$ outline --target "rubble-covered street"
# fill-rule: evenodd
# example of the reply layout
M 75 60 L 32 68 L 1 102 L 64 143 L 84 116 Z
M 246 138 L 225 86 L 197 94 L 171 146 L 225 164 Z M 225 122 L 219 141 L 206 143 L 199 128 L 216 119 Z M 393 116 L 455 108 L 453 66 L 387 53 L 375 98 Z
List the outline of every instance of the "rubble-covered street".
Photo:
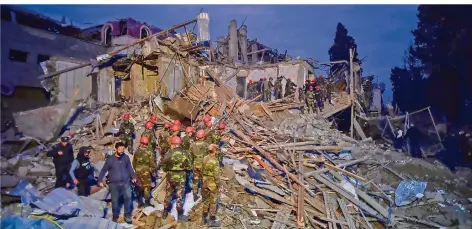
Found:
M 150 206 L 140 207 L 135 198 L 133 202 L 132 224 L 125 223 L 123 211 L 117 223 L 113 222 L 109 187 L 92 186 L 90 196 L 79 196 L 77 187 L 71 182 L 64 188 L 55 188 L 56 168 L 52 158 L 45 155 L 63 137 L 69 137 L 76 158 L 80 147 L 91 147 L 90 159 L 97 177 L 103 167 L 107 156 L 113 154 L 115 143 L 120 142 L 119 129 L 126 113 L 134 127 L 133 151 L 137 150 L 146 124 L 154 114 L 157 118 L 156 132 L 160 134 L 164 131 L 164 123 L 180 120 L 184 127 L 194 126 L 196 118 L 210 115 L 212 124 L 222 123 L 226 124 L 218 150 L 223 156 L 223 164 L 219 174 L 224 191 L 220 193 L 217 204 L 217 215 L 223 228 L 251 229 L 262 228 L 280 229 L 289 228 L 357 229 L 404 228 L 472 228 L 472 170 L 461 167 L 454 173 L 434 157 L 414 158 L 408 153 L 394 148 L 383 132 L 394 132 L 405 123 L 382 124 L 380 131 L 385 140 L 369 135 L 368 126 L 360 121 L 370 120 L 363 112 L 369 102 L 363 99 L 368 90 L 356 90 L 369 82 L 359 77 L 360 66 L 352 60 L 343 60 L 343 70 L 318 78 L 314 72 L 327 65 L 302 59 L 294 59 L 282 54 L 266 54 L 262 51 L 251 57 L 260 61 L 255 67 L 232 60 L 233 44 L 244 53 L 243 62 L 248 62 L 248 39 L 244 35 L 247 28 L 243 25 L 236 33 L 237 37 L 229 36 L 222 47 L 211 48 L 202 41 L 202 33 L 208 32 L 208 15 L 202 12 L 197 18 L 118 47 L 114 50 L 99 56 L 91 63 L 60 65 L 70 60 L 59 57 L 43 62 L 42 86 L 51 93 L 53 103 L 48 106 L 12 113 L 14 124 L 2 133 L 1 164 L 1 224 L 7 228 L 73 229 L 84 228 L 108 229 L 129 228 L 156 229 L 183 228 L 209 228 L 202 224 L 202 199 L 194 200 L 191 191 L 192 178 L 186 181 L 184 212 L 188 217 L 188 222 L 178 221 L 176 202 L 166 219 L 162 217 L 166 192 L 165 172 L 161 167 L 152 186 Z M 76 83 L 111 73 L 106 77 L 121 80 L 120 92 L 111 96 L 113 101 L 104 102 L 101 96 L 92 97 L 89 83 Z M 272 87 L 268 99 L 260 92 L 251 95 L 246 83 L 250 80 L 264 84 L 264 79 L 279 79 L 284 96 L 277 98 Z M 314 112 L 307 111 L 308 100 L 301 98 L 304 86 L 317 80 L 316 89 L 328 95 L 315 105 Z M 333 117 L 347 111 L 351 128 L 346 131 Z M 186 30 L 195 23 L 200 34 L 190 34 Z M 288 94 L 290 80 L 300 89 Z M 100 83 L 109 82 L 98 78 L 101 94 L 105 87 Z M 234 33 L 237 26 L 231 22 L 229 34 Z M 437 129 L 433 128 L 432 139 L 439 137 Z M 350 65 L 350 74 L 345 77 L 344 72 Z M 132 162 L 133 153 L 126 151 Z M 177 34 L 177 29 L 186 31 Z

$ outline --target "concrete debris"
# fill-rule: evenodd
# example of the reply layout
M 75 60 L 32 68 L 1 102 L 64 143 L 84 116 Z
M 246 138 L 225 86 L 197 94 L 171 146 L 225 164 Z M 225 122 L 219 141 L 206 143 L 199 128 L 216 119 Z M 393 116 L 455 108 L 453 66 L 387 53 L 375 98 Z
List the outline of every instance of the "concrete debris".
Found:
M 246 72 L 265 70 L 261 73 L 251 73 L 254 80 L 267 77 L 283 80 L 283 85 L 290 79 L 303 85 L 305 78 L 279 75 L 279 70 L 289 72 L 296 65 L 296 72 L 302 72 L 300 61 L 276 54 L 276 64 L 262 63 L 255 70 L 248 63 L 264 62 L 267 54 L 254 55 L 243 57 L 244 65 L 232 63 L 238 56 L 238 31 L 232 31 L 229 48 L 230 57 L 221 55 L 216 57 L 217 62 L 208 62 L 212 57 L 200 51 L 207 49 L 204 44 L 190 45 L 174 35 L 160 41 L 159 36 L 197 21 L 195 19 L 128 45 L 98 58 L 108 59 L 137 44 L 144 44 L 144 52 L 122 62 L 130 64 L 116 71 L 128 73 L 133 64 L 142 63 L 139 76 L 129 76 L 133 82 L 144 76 L 144 65 L 148 68 L 157 67 L 152 58 L 173 56 L 190 68 L 195 65 L 199 67 L 198 75 L 188 76 L 184 67 L 181 72 L 185 77 L 185 87 L 179 88 L 175 85 L 154 80 L 148 85 L 133 86 L 130 96 L 119 101 L 105 104 L 57 105 L 14 114 L 18 130 L 27 136 L 37 139 L 43 147 L 38 149 L 38 143 L 29 143 L 17 152 L 12 149 L 6 157 L 2 149 L 1 168 L 1 188 L 7 190 L 15 186 L 20 178 L 29 180 L 36 189 L 53 202 L 55 193 L 63 192 L 68 204 L 74 206 L 73 199 L 88 206 L 88 201 L 101 207 L 110 197 L 108 189 L 94 187 L 91 196 L 79 199 L 64 189 L 54 189 L 55 169 L 51 159 L 44 154 L 59 136 L 69 136 L 76 154 L 81 146 L 91 146 L 91 161 L 98 171 L 103 166 L 106 155 L 113 150 L 113 144 L 120 141 L 116 135 L 123 113 L 129 113 L 135 127 L 134 150 L 138 145 L 146 123 L 152 114 L 157 117 L 157 132 L 162 131 L 163 123 L 179 120 L 186 126 L 192 126 L 197 116 L 211 115 L 213 124 L 225 123 L 227 130 L 223 133 L 220 148 L 224 157 L 221 178 L 224 191 L 220 196 L 218 211 L 223 227 L 237 224 L 239 228 L 338 228 L 417 228 L 423 226 L 441 227 L 454 226 L 454 222 L 460 221 L 462 226 L 472 226 L 469 212 L 471 207 L 466 198 L 472 196 L 469 170 L 460 175 L 454 174 L 439 162 L 413 158 L 398 152 L 388 144 L 381 144 L 362 134 L 348 136 L 343 132 L 334 128 L 335 123 L 327 119 L 356 104 L 355 98 L 344 91 L 347 82 L 337 84 L 330 100 L 320 101 L 325 108 L 315 113 L 302 112 L 305 103 L 297 98 L 299 91 L 276 98 L 261 98 L 261 94 L 248 96 L 245 84 L 243 88 L 232 78 Z M 133 226 L 147 229 L 158 228 L 201 228 L 201 200 L 194 200 L 189 190 L 184 200 L 190 222 L 178 223 L 168 220 L 176 215 L 175 204 L 167 219 L 161 219 L 166 180 L 161 172 L 152 192 L 154 208 L 135 208 L 133 215 Z M 395 205 L 398 187 L 407 181 L 424 181 L 429 185 L 412 194 L 415 198 Z M 33 148 L 41 153 L 21 154 Z M 362 128 L 357 122 L 355 131 L 362 132 Z M 240 45 L 254 47 L 247 43 L 243 40 Z M 323 91 L 329 85 L 320 83 Z M 415 195 L 425 192 L 425 198 Z M 92 216 L 97 217 L 100 212 L 93 212 Z M 460 209 L 461 214 L 449 209 Z M 57 122 L 65 115 L 64 122 Z M 63 129 L 62 135 L 54 134 Z M 337 78 L 331 75 L 327 80 Z M 217 53 L 227 53 L 218 49 Z

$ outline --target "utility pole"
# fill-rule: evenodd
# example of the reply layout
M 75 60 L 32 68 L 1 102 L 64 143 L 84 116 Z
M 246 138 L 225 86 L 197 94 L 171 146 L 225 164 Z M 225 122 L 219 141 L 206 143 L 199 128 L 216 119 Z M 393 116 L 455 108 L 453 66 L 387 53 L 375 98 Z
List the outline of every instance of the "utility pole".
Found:
M 349 78 L 350 83 L 349 88 L 350 86 L 350 91 L 351 109 L 351 119 L 350 134 L 351 138 L 354 138 L 354 120 L 355 116 L 354 111 L 355 102 L 354 89 L 353 64 L 354 49 L 349 49 L 350 58 L 349 62 L 350 66 L 350 80 Z

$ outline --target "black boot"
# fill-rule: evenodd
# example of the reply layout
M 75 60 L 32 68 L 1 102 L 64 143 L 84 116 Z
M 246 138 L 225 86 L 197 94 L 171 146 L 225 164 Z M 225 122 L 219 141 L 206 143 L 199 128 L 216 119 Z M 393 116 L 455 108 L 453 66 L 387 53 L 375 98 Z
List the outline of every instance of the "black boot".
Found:
M 203 213 L 202 218 L 202 225 L 206 225 L 208 222 L 208 213 Z
M 183 214 L 183 213 L 184 212 L 178 214 L 178 221 L 185 222 L 189 221 L 188 220 L 188 217 Z
M 217 220 L 216 216 L 211 216 L 210 218 L 209 227 L 219 227 L 221 226 L 221 222 L 218 220 Z

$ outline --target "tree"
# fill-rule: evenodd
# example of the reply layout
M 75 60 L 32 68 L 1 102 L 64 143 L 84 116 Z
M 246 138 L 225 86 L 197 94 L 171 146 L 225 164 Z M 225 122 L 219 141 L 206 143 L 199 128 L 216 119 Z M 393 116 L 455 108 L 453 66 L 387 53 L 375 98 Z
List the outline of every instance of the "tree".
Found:
M 333 45 L 330 48 L 328 52 L 330 57 L 330 61 L 339 61 L 344 60 L 349 61 L 350 56 L 349 53 L 349 49 L 354 49 L 355 51 L 353 61 L 355 62 L 359 62 L 357 50 L 357 45 L 354 38 L 352 36 L 348 35 L 348 31 L 343 24 L 339 22 L 337 25 L 336 30 L 334 41 Z M 331 66 L 330 72 L 333 73 L 341 68 L 342 64 L 335 64 Z
M 462 123 L 467 122 L 472 122 L 472 106 L 468 104 L 472 101 L 472 68 L 470 68 L 472 48 L 472 7 L 456 5 L 419 5 L 418 10 L 418 21 L 417 28 L 412 31 L 414 38 L 414 44 L 408 50 L 405 66 L 401 71 L 397 68 L 392 69 L 391 79 L 394 90 L 394 99 L 402 109 L 409 109 L 420 104 L 424 105 L 429 104 L 435 111 L 445 115 L 450 121 Z M 421 96 L 411 96 L 411 102 L 405 102 L 404 96 L 411 90 L 417 91 L 416 95 L 422 92 Z

